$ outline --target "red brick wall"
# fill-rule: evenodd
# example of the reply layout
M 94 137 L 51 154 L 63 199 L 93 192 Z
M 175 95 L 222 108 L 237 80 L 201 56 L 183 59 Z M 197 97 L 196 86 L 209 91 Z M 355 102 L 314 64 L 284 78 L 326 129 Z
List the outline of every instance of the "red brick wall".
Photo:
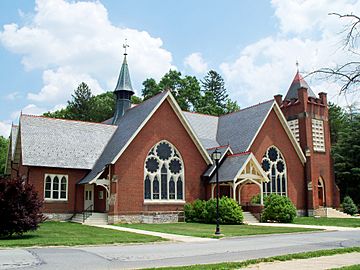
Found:
M 250 149 L 254 154 L 261 165 L 262 157 L 268 148 L 273 145 L 277 147 L 282 153 L 286 163 L 287 171 L 287 188 L 289 197 L 298 209 L 305 209 L 305 195 L 304 172 L 304 168 L 292 144 L 274 110 L 272 110 L 252 145 Z
M 184 209 L 182 204 L 158 204 L 156 205 L 152 204 L 144 205 L 144 163 L 150 149 L 161 140 L 166 140 L 176 147 L 180 153 L 184 162 L 185 182 L 185 201 L 190 202 L 198 198 L 205 199 L 206 193 L 205 185 L 200 177 L 207 167 L 206 163 L 185 129 L 171 107 L 167 99 L 158 109 L 118 160 L 113 167 L 113 173 L 118 176 L 117 184 L 112 183 L 112 190 L 117 192 L 115 206 L 110 207 L 110 214 L 120 214 L 133 213 L 147 211 L 175 211 Z
M 37 191 L 41 199 L 45 198 L 44 197 L 44 180 L 45 174 L 55 174 L 68 175 L 68 201 L 44 201 L 44 205 L 43 210 L 44 213 L 72 213 L 76 210 L 81 212 L 83 209 L 83 186 L 77 185 L 75 184 L 89 172 L 85 170 L 71 169 L 49 168 L 41 167 L 28 167 L 28 180 L 30 184 L 34 185 L 35 190 Z
M 260 188 L 258 185 L 254 184 L 246 184 L 241 187 L 240 196 L 241 194 L 241 205 L 244 205 L 249 204 L 253 196 L 260 194 Z
M 326 195 L 325 194 L 326 206 L 339 207 L 339 192 L 335 184 L 333 172 L 332 163 L 330 152 L 331 147 L 330 136 L 330 129 L 328 119 L 328 110 L 327 106 L 326 95 L 322 95 L 321 99 L 308 98 L 307 91 L 306 89 L 299 89 L 299 100 L 294 104 L 289 104 L 282 107 L 282 111 L 287 119 L 292 119 L 295 117 L 299 119 L 299 125 L 300 145 L 304 152 L 308 148 L 310 151 L 310 155 L 307 159 L 306 170 L 306 178 L 308 181 L 312 180 L 312 190 L 308 192 L 308 208 L 313 209 L 319 208 L 317 183 L 320 177 L 324 180 Z M 313 151 L 312 134 L 312 118 L 321 119 L 323 120 L 325 145 L 325 152 L 319 152 Z

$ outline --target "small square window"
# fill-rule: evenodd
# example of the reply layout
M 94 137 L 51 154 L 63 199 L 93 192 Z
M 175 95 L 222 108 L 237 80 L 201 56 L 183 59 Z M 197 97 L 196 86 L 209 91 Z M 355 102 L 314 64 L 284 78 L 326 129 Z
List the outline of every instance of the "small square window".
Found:
M 98 197 L 101 201 L 104 197 L 104 192 L 103 191 L 99 191 L 98 195 L 99 195 Z

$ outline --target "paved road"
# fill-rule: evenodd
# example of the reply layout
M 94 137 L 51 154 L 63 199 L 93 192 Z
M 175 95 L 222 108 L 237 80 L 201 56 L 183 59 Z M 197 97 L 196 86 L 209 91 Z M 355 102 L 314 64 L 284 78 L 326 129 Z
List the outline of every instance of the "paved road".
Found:
M 177 242 L 167 243 L 109 246 L 87 247 L 74 247 L 10 249 L 0 250 L 0 269 L 14 269 L 18 268 L 25 269 L 83 269 L 87 270 L 100 269 L 128 269 L 177 265 L 184 265 L 233 261 L 238 261 L 256 258 L 323 249 L 327 249 L 343 247 L 360 246 L 360 231 L 335 231 L 333 232 L 320 232 L 246 237 L 230 238 L 212 242 L 181 243 Z

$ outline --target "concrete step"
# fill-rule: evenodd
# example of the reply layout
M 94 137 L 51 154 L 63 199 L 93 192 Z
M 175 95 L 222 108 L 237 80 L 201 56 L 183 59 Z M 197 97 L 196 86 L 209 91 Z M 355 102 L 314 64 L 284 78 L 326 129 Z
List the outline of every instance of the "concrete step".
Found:
M 348 214 L 342 212 L 333 208 L 327 207 L 322 207 L 318 209 L 317 208 L 314 212 L 314 215 L 322 217 L 341 218 L 354 218 L 354 217 Z
M 243 212 L 244 219 L 244 223 L 259 223 L 258 219 L 251 213 L 249 212 Z
M 85 224 L 98 225 L 104 224 L 108 224 L 108 217 L 107 213 L 92 213 L 92 215 L 88 216 L 86 220 L 84 222 L 83 219 L 83 214 L 81 213 L 77 214 L 70 220 L 73 222 Z

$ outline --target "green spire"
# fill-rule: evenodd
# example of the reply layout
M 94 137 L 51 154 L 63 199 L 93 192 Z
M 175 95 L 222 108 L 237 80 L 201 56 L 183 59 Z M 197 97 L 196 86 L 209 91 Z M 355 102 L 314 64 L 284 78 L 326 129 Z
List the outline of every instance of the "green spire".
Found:
M 124 58 L 123 62 L 118 79 L 116 87 L 114 91 L 116 92 L 117 91 L 125 90 L 133 92 L 133 90 L 129 73 L 129 71 L 126 57 L 128 53 L 124 53 Z

